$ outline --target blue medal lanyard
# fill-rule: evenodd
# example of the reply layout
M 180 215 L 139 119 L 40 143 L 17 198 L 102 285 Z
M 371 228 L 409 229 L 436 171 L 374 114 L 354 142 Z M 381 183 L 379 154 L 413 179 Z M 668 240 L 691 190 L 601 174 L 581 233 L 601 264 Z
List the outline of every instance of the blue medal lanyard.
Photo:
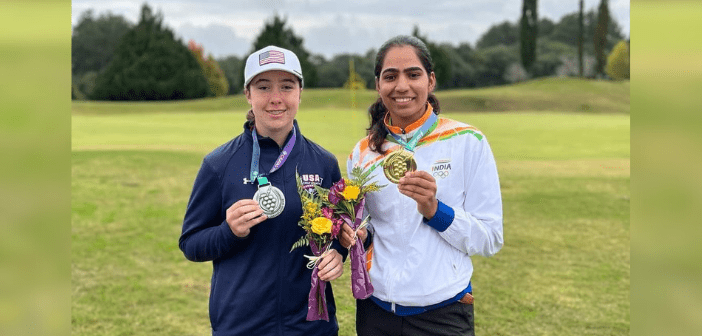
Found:
M 394 133 L 388 129 L 388 135 L 386 139 L 392 142 L 395 142 L 401 145 L 409 151 L 412 152 L 421 138 L 433 127 L 438 120 L 437 115 L 431 112 L 429 117 L 423 124 L 416 133 L 409 141 L 405 141 L 398 135 Z
M 259 174 L 260 146 L 258 142 L 255 126 L 252 131 L 253 143 L 253 149 L 249 182 L 257 181 L 259 186 L 264 185 L 269 183 L 267 178 L 263 174 Z M 283 165 L 290 155 L 296 141 L 296 131 L 293 125 L 293 133 L 291 139 L 287 142 L 278 158 L 271 169 L 268 173 L 268 175 L 278 170 Z

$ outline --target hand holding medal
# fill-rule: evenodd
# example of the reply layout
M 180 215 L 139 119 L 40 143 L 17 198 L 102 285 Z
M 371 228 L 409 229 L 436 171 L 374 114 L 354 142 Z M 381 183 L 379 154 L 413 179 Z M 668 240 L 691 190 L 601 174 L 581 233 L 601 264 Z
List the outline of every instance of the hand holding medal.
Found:
M 435 179 L 428 173 L 424 171 L 407 172 L 398 182 L 398 189 L 400 193 L 413 199 L 417 202 L 417 206 L 418 210 L 425 218 L 430 219 L 434 216 L 438 207 L 438 201 L 436 198 L 437 187 Z
M 242 238 L 248 236 L 252 227 L 260 223 L 268 218 L 264 213 L 257 201 L 249 199 L 242 199 L 232 204 L 226 211 L 226 220 L 233 233 L 238 237 Z

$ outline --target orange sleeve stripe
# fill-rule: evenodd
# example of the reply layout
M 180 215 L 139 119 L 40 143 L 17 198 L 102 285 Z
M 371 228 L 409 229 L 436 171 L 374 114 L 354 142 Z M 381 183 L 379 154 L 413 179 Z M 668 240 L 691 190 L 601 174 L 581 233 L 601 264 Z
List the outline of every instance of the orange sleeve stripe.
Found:
M 373 250 L 373 245 L 371 244 L 366 252 L 366 267 L 367 271 L 370 271 L 372 266 Z
M 359 147 L 360 152 L 362 153 L 368 149 L 369 143 L 368 137 L 364 137 L 360 142 Z
M 368 141 L 364 139 L 365 147 L 362 145 L 364 145 L 362 142 L 361 146 L 363 149 L 360 153 L 358 163 L 364 170 L 369 167 L 375 163 L 383 159 L 386 155 L 378 155 L 370 160 L 366 162 L 365 159 L 366 156 L 373 153 L 368 146 Z M 387 149 L 387 152 L 391 152 L 395 150 L 401 146 L 396 144 Z
M 425 145 L 431 142 L 438 140 L 442 140 L 458 134 L 466 130 L 472 130 L 481 134 L 480 130 L 472 126 L 467 125 L 462 127 L 460 123 L 453 120 L 444 118 L 439 118 L 439 124 L 436 128 L 432 134 L 425 137 L 420 141 L 418 145 Z

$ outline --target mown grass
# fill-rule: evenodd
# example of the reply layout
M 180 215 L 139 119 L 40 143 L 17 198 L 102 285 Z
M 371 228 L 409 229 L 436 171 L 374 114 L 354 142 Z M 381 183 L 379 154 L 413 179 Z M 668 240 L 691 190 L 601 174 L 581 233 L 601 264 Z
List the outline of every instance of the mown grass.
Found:
M 635 224 L 631 237 L 632 279 L 632 335 L 702 335 L 702 273 L 699 266 L 702 262 L 702 227 L 699 219 L 702 215 L 702 180 L 700 175 L 702 138 L 702 100 L 699 93 L 702 89 L 702 52 L 699 44 L 689 42 L 702 40 L 702 30 L 694 29 L 702 15 L 702 3 L 698 1 L 641 1 L 632 1 L 631 19 L 637 36 L 646 36 L 643 42 L 632 49 L 631 73 L 636 79 L 632 89 L 632 111 L 636 111 L 632 124 L 632 160 L 636 183 L 632 183 L 632 191 L 636 196 L 631 208 L 632 220 Z
M 448 112 L 476 112 L 537 111 L 600 113 L 629 113 L 629 81 L 620 82 L 576 79 L 572 78 L 546 78 L 510 85 L 478 89 L 468 89 L 437 91 L 436 94 L 441 103 L 442 110 Z M 142 102 L 138 104 L 106 102 L 93 102 L 87 101 L 73 102 L 73 114 L 121 114 L 163 112 L 184 112 L 247 111 L 249 106 L 244 96 L 240 94 L 224 97 L 183 101 L 176 104 L 165 102 Z M 364 110 L 377 99 L 377 93 L 373 90 L 356 91 L 355 96 L 350 91 L 342 89 L 304 89 L 302 96 L 302 107 L 309 109 L 353 109 L 354 97 L 356 108 Z
M 473 279 L 476 302 L 476 328 L 479 335 L 626 335 L 629 331 L 629 115 L 620 114 L 513 112 L 507 113 L 446 113 L 450 117 L 473 124 L 485 132 L 497 159 L 503 193 L 505 246 L 494 258 L 473 258 L 476 270 Z M 131 113 L 123 115 L 77 112 L 73 115 L 72 228 L 73 334 L 78 335 L 201 335 L 210 333 L 207 312 L 211 264 L 187 262 L 177 247 L 182 218 L 196 172 L 205 153 L 241 132 L 244 112 L 163 112 L 181 108 L 177 102 L 154 113 Z M 346 158 L 356 140 L 364 134 L 365 116 L 361 109 L 307 108 L 305 100 L 297 119 L 305 135 L 336 154 L 343 172 Z M 355 307 L 347 269 L 343 277 L 334 281 L 341 335 L 355 335 Z M 102 104 L 105 110 L 120 110 L 124 105 Z M 84 109 L 86 104 L 78 102 L 73 108 Z M 132 112 L 142 107 L 129 106 Z

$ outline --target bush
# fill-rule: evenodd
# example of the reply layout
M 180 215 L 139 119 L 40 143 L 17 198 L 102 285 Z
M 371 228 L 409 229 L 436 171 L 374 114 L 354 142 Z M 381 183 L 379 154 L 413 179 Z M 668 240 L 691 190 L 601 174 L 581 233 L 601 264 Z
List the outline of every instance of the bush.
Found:
M 575 77 L 579 76 L 579 69 L 577 56 L 571 55 L 564 55 L 560 57 L 561 64 L 556 70 L 556 76 L 561 77 L 569 77 L 567 76 Z M 595 78 L 595 67 L 596 59 L 592 56 L 587 54 L 583 56 L 583 76 L 587 78 Z
M 622 40 L 616 45 L 608 56 L 606 70 L 607 75 L 613 79 L 617 80 L 630 79 L 630 58 L 629 43 Z
M 515 62 L 510 65 L 505 71 L 504 78 L 506 82 L 511 83 L 520 82 L 529 79 L 529 74 L 524 68 L 521 63 Z
M 98 75 L 98 72 L 90 71 L 80 76 L 74 76 L 74 81 L 73 83 L 76 97 L 76 99 L 83 100 L 91 96 L 95 86 L 95 82 Z

